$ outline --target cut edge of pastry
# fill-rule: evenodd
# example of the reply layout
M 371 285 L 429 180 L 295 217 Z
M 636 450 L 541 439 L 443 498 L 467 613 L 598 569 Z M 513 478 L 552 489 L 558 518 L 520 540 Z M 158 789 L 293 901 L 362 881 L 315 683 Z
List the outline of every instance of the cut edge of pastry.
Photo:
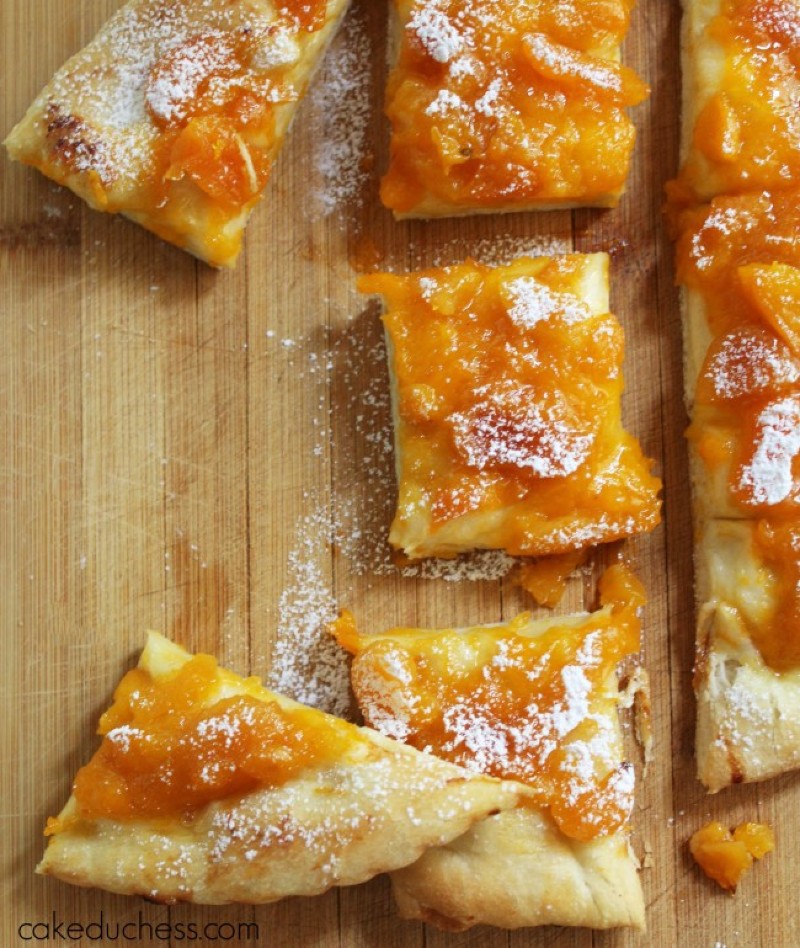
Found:
M 695 677 L 697 704 L 696 745 L 698 776 L 711 794 L 731 785 L 765 780 L 800 766 L 800 670 L 780 677 L 766 666 L 750 640 L 740 614 L 734 606 L 723 602 L 708 602 L 701 607 L 698 619 L 699 638 Z

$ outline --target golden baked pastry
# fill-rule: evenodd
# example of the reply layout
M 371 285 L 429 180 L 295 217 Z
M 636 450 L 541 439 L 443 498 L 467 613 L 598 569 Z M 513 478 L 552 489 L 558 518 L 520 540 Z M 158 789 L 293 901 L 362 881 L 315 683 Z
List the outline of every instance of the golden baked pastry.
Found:
M 682 167 L 677 180 L 668 186 L 672 201 L 691 206 L 716 196 L 780 189 L 796 183 L 800 166 L 800 119 L 797 114 L 797 102 L 800 95 L 800 62 L 798 34 L 800 7 L 798 0 L 683 0 L 682 42 L 683 102 Z
M 482 212 L 533 210 L 575 206 L 614 206 L 622 193 L 636 132 L 624 109 L 645 99 L 648 87 L 629 69 L 619 64 L 619 46 L 627 31 L 633 0 L 572 0 L 556 3 L 519 3 L 512 0 L 392 0 L 391 62 L 385 107 L 392 126 L 390 165 L 381 185 L 381 200 L 399 217 L 440 217 Z
M 800 89 L 800 1 L 790 0 L 686 0 L 683 23 L 683 163 L 677 179 L 668 185 L 668 215 L 677 246 L 677 268 L 684 312 L 685 388 L 691 415 L 689 434 L 696 539 L 697 649 L 695 687 L 698 703 L 696 745 L 699 778 L 713 792 L 733 783 L 764 779 L 800 765 L 800 479 L 800 209 L 800 124 L 796 106 Z
M 698 705 L 696 746 L 700 779 L 713 791 L 735 782 L 763 779 L 800 765 L 800 486 L 800 211 L 800 190 L 789 189 L 716 197 L 710 204 L 673 210 L 677 242 L 677 266 L 684 307 L 687 399 L 691 409 L 690 444 L 697 543 L 696 561 L 698 612 L 696 686 Z
M 66 186 L 98 210 L 120 213 L 214 266 L 233 266 L 240 249 L 244 227 L 268 180 L 275 158 L 312 73 L 348 4 L 348 0 L 286 0 L 279 5 L 262 0 L 130 0 L 104 26 L 94 39 L 55 74 L 5 141 L 9 154 Z
M 527 784 L 533 796 L 515 809 L 490 818 L 445 846 L 428 850 L 416 863 L 393 873 L 393 886 L 401 914 L 456 931 L 483 923 L 509 928 L 547 924 L 599 927 L 644 926 L 643 897 L 628 839 L 627 823 L 633 804 L 634 778 L 632 766 L 624 761 L 617 709 L 619 702 L 617 665 L 639 651 L 639 612 L 645 598 L 641 586 L 627 569 L 616 565 L 601 580 L 601 608 L 595 613 L 534 621 L 526 613 L 504 624 L 440 630 L 396 628 L 380 634 L 359 634 L 348 612 L 333 627 L 338 640 L 353 655 L 352 685 L 365 720 L 379 731 L 470 769 Z
M 658 479 L 654 477 L 637 441 L 621 425 L 623 335 L 619 323 L 608 311 L 608 257 L 603 254 L 521 259 L 495 269 L 473 262 L 403 275 L 373 274 L 360 278 L 360 291 L 383 295 L 392 389 L 399 501 L 389 540 L 410 558 L 451 557 L 468 550 L 498 548 L 514 555 L 538 556 L 580 549 L 652 529 L 659 521 Z
M 318 894 L 335 885 L 350 885 L 413 862 L 427 847 L 448 842 L 488 815 L 514 806 L 525 788 L 476 775 L 264 689 L 257 678 L 245 679 L 218 667 L 211 655 L 192 655 L 152 632 L 137 667 L 122 679 L 111 707 L 100 720 L 102 744 L 90 762 L 77 773 L 71 797 L 58 817 L 48 821 L 49 844 L 37 871 L 73 883 L 168 902 L 270 902 L 286 896 Z

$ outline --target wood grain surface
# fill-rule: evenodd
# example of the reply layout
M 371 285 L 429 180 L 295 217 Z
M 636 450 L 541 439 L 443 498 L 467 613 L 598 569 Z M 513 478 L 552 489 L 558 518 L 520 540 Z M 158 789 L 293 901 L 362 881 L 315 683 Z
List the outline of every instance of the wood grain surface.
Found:
M 302 108 L 265 200 L 253 216 L 238 270 L 218 274 L 125 221 L 100 215 L 29 169 L 2 160 L 2 419 L 2 684 L 4 719 L 0 799 L 2 870 L 0 945 L 23 944 L 19 929 L 26 922 L 136 923 L 259 924 L 260 944 L 293 948 L 366 946 L 399 948 L 674 945 L 799 945 L 800 927 L 795 909 L 800 855 L 793 814 L 800 802 L 797 776 L 707 796 L 693 776 L 691 532 L 683 431 L 680 330 L 669 248 L 660 216 L 663 182 L 675 172 L 679 117 L 678 0 L 640 0 L 624 58 L 652 84 L 651 99 L 635 111 L 640 133 L 628 191 L 618 209 L 396 224 L 377 202 L 377 179 L 385 163 L 387 128 L 381 113 L 385 20 L 384 0 L 357 0 L 314 92 Z M 163 631 L 190 648 L 211 651 L 234 670 L 303 685 L 313 671 L 302 663 L 326 612 L 347 604 L 365 627 L 475 623 L 506 617 L 531 604 L 508 580 L 458 581 L 402 575 L 388 564 L 383 538 L 393 509 L 386 374 L 376 305 L 355 293 L 355 269 L 377 259 L 389 270 L 456 261 L 468 255 L 499 261 L 522 249 L 549 247 L 612 251 L 612 305 L 627 330 L 625 420 L 657 462 L 665 481 L 665 522 L 655 533 L 627 546 L 649 590 L 643 653 L 652 678 L 655 759 L 640 784 L 634 825 L 648 907 L 648 935 L 544 929 L 510 933 L 480 928 L 456 937 L 396 919 L 387 881 L 266 907 L 165 907 L 80 889 L 35 876 L 45 817 L 60 810 L 75 771 L 97 746 L 93 728 L 121 674 L 134 662 L 147 627 Z M 2 0 L 4 135 L 58 65 L 84 44 L 117 5 L 115 0 Z M 778 848 L 728 897 L 702 876 L 687 856 L 687 837 L 708 818 L 765 820 L 775 827 Z M 589 605 L 606 551 L 571 586 L 562 608 Z M 145 925 L 130 944 L 167 944 Z

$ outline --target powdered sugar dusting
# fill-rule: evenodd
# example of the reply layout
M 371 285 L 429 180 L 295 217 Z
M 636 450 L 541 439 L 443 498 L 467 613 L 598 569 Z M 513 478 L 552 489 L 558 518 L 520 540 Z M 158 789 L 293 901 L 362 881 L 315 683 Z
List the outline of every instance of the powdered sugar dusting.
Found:
M 607 702 L 602 674 L 598 674 L 603 665 L 602 630 L 595 627 L 583 632 L 583 641 L 574 638 L 562 668 L 553 668 L 550 652 L 539 655 L 525 651 L 526 636 L 492 629 L 456 631 L 446 629 L 419 643 L 389 636 L 369 645 L 354 659 L 353 687 L 368 722 L 385 733 L 400 734 L 417 747 L 432 739 L 435 746 L 426 748 L 472 770 L 517 779 L 537 787 L 544 773 L 556 780 L 569 803 L 577 806 L 587 794 L 598 801 L 596 811 L 581 816 L 585 822 L 602 827 L 608 816 L 607 803 L 615 814 L 629 814 L 633 801 L 634 769 L 621 762 L 621 737 L 615 711 Z M 529 693 L 519 693 L 518 675 L 522 674 L 530 681 Z M 440 655 L 451 656 L 448 672 L 440 672 Z M 438 696 L 433 710 L 424 700 L 430 692 Z M 389 664 L 409 673 L 393 674 Z M 598 780 L 604 782 L 598 799 Z M 475 684 L 475 671 L 481 669 Z M 391 664 L 385 658 L 391 652 Z
M 467 103 L 459 96 L 455 93 L 446 89 L 442 89 L 426 108 L 425 113 L 429 115 L 444 115 L 456 111 L 468 109 Z
M 757 437 L 755 453 L 749 462 L 743 466 L 739 478 L 739 488 L 749 492 L 754 503 L 773 505 L 787 499 L 794 490 L 793 461 L 800 452 L 800 395 L 793 395 L 770 404 L 760 412 L 757 421 Z
M 774 335 L 764 332 L 759 333 L 748 329 L 740 329 L 729 334 L 723 339 L 709 361 L 704 373 L 711 382 L 716 396 L 725 400 L 744 397 L 768 390 L 774 387 L 795 384 L 800 378 L 800 364 Z
M 588 319 L 591 315 L 588 306 L 575 296 L 553 290 L 533 277 L 516 277 L 505 286 L 512 303 L 507 313 L 514 323 L 524 329 L 530 329 L 540 322 L 558 316 L 567 324 L 574 324 Z
M 433 59 L 440 63 L 447 63 L 459 54 L 464 48 L 465 38 L 450 18 L 432 3 L 422 6 L 418 6 L 413 12 L 407 28 L 411 33 L 415 34 Z
M 376 339 L 364 342 L 356 325 L 352 323 L 325 352 L 304 354 L 305 338 L 283 338 L 267 333 L 275 352 L 299 379 L 323 377 L 326 390 L 338 378 L 340 390 L 347 393 L 335 416 L 322 413 L 314 426 L 321 440 L 310 448 L 314 457 L 322 457 L 322 442 L 336 447 L 338 421 L 345 425 L 349 448 L 339 453 L 337 472 L 339 487 L 329 503 L 308 492 L 304 497 L 305 513 L 297 520 L 287 565 L 288 578 L 279 600 L 278 626 L 269 681 L 270 687 L 295 699 L 333 713 L 344 714 L 349 707 L 348 671 L 344 655 L 326 629 L 347 599 L 347 589 L 341 589 L 338 601 L 329 564 L 335 549 L 344 558 L 349 575 L 400 576 L 407 580 L 490 581 L 502 579 L 517 562 L 501 551 L 480 551 L 451 560 L 428 559 L 417 564 L 397 565 L 387 538 L 396 496 L 392 425 L 384 339 L 376 320 Z M 322 396 L 320 406 L 329 402 L 329 396 Z
M 508 466 L 527 471 L 540 478 L 565 477 L 574 472 L 586 461 L 595 437 L 594 432 L 579 429 L 571 422 L 569 409 L 564 398 L 537 391 L 527 385 L 507 386 L 485 385 L 475 390 L 470 409 L 452 414 L 448 420 L 453 429 L 455 446 L 468 465 L 478 470 Z
M 554 42 L 543 33 L 531 33 L 526 36 L 524 41 L 534 63 L 543 71 L 544 75 L 551 77 L 566 75 L 588 85 L 610 93 L 622 94 L 622 79 L 620 74 L 601 59 L 578 54 L 576 51 Z
M 357 10 L 353 10 L 346 18 L 328 53 L 318 81 L 310 88 L 309 97 L 312 120 L 319 132 L 313 136 L 314 148 L 312 163 L 321 181 L 313 194 L 316 213 L 327 215 L 346 204 L 350 210 L 361 206 L 368 175 L 364 165 L 369 127 L 372 116 L 370 93 L 372 55 L 368 35 Z
M 463 261 L 465 255 L 469 255 L 487 265 L 504 265 L 522 256 L 552 256 L 572 252 L 572 235 L 561 237 L 549 235 L 543 236 L 529 236 L 499 235 L 491 238 L 480 238 L 466 242 L 461 237 L 443 241 L 434 249 L 432 261 L 424 258 L 419 252 L 414 265 L 428 265 L 441 266 Z
M 185 43 L 177 47 L 169 58 L 169 68 L 157 69 L 148 82 L 145 94 L 146 103 L 154 115 L 166 122 L 183 121 L 188 117 L 188 108 L 197 98 L 201 84 L 211 75 L 231 65 L 231 50 L 220 30 L 215 30 L 195 39 L 190 43 Z
M 296 531 L 295 543 L 288 557 L 289 581 L 280 598 L 278 627 L 276 633 L 272 669 L 269 676 L 269 687 L 300 702 L 343 716 L 349 707 L 348 671 L 344 653 L 327 632 L 327 624 L 333 621 L 338 611 L 331 580 L 325 571 L 325 556 L 329 557 L 332 538 L 332 522 L 319 507 L 301 518 Z
M 53 77 L 45 107 L 49 128 L 54 124 L 62 142 L 66 141 L 66 157 L 78 172 L 95 171 L 107 187 L 119 180 L 130 183 L 150 174 L 153 144 L 159 132 L 147 114 L 146 104 L 163 121 L 180 121 L 186 118 L 188 104 L 195 96 L 201 83 L 219 68 L 232 65 L 230 39 L 238 30 L 249 29 L 267 38 L 271 18 L 250 10 L 245 23 L 240 7 L 232 5 L 223 8 L 204 0 L 193 4 L 142 3 L 124 7 L 104 25 L 93 41 Z M 104 82 L 91 81 L 98 68 L 98 59 L 105 64 Z M 159 68 L 159 63 L 168 64 L 170 68 Z

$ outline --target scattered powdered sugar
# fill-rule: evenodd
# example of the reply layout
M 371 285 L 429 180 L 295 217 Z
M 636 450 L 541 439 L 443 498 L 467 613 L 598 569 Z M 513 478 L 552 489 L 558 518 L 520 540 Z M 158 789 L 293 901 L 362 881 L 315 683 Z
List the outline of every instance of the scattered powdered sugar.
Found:
M 579 806 L 586 794 L 597 795 L 599 778 L 606 776 L 596 812 L 582 814 L 582 821 L 602 827 L 610 805 L 613 813 L 629 813 L 633 805 L 634 768 L 621 761 L 621 737 L 616 712 L 606 704 L 605 685 L 598 673 L 603 661 L 603 630 L 594 627 L 574 642 L 574 655 L 554 674 L 549 669 L 552 656 L 527 653 L 515 636 L 500 635 L 492 658 L 484 657 L 485 642 L 460 641 L 459 632 L 443 631 L 439 642 L 418 648 L 397 639 L 382 641 L 380 651 L 368 648 L 354 662 L 353 685 L 366 721 L 387 735 L 399 735 L 420 747 L 433 740 L 425 749 L 474 771 L 515 778 L 536 785 L 547 772 L 567 801 Z M 427 662 L 428 655 L 459 655 L 456 665 L 470 675 L 476 666 L 481 668 L 481 681 L 462 694 L 457 687 L 459 672 L 454 672 L 455 693 L 441 688 L 439 662 Z M 430 707 L 419 700 L 431 687 L 441 698 L 432 721 Z M 530 693 L 518 695 L 518 685 L 511 684 L 522 672 L 530 682 Z M 387 661 L 384 650 L 396 652 Z M 509 714 L 510 695 L 514 710 Z
M 449 75 L 456 79 L 468 76 L 475 76 L 477 69 L 475 57 L 467 55 L 462 55 L 450 62 L 449 69 Z
M 168 58 L 162 57 L 163 67 L 156 70 L 147 84 L 145 95 L 146 102 L 154 114 L 166 122 L 183 121 L 188 117 L 188 110 L 197 98 L 202 84 L 212 75 L 232 66 L 233 51 L 224 34 L 218 30 L 212 30 L 177 47 Z
M 524 725 L 499 721 L 488 709 L 477 707 L 471 700 L 461 700 L 443 709 L 442 720 L 444 731 L 449 738 L 443 742 L 442 749 L 445 754 L 459 754 L 459 763 L 476 772 L 495 772 L 499 765 L 503 771 L 518 773 L 520 769 L 517 760 L 517 747 L 531 744 Z
M 531 33 L 526 35 L 524 41 L 535 62 L 542 68 L 546 75 L 552 76 L 567 75 L 591 86 L 616 94 L 622 94 L 622 76 L 599 57 L 589 57 L 578 53 L 568 47 L 555 43 L 542 33 Z
M 151 740 L 151 736 L 146 732 L 141 729 L 125 724 L 117 727 L 111 730 L 105 735 L 105 739 L 109 741 L 113 744 L 123 753 L 128 753 L 131 748 L 131 742 L 146 742 Z
M 365 341 L 355 322 L 336 337 L 329 351 L 304 354 L 306 339 L 280 339 L 272 329 L 266 332 L 277 356 L 289 363 L 296 378 L 324 375 L 325 387 L 336 384 L 347 396 L 334 415 L 321 415 L 315 428 L 321 440 L 311 448 L 315 456 L 321 456 L 320 444 L 329 442 L 337 458 L 337 489 L 330 500 L 304 494 L 305 513 L 297 520 L 287 565 L 288 579 L 280 597 L 277 632 L 269 683 L 275 690 L 324 710 L 342 715 L 350 705 L 346 656 L 326 630 L 347 600 L 346 576 L 402 577 L 407 580 L 438 580 L 450 582 L 497 581 L 505 577 L 518 561 L 499 550 L 478 551 L 452 559 L 426 559 L 418 563 L 398 565 L 387 539 L 396 499 L 392 424 L 383 332 L 375 320 L 375 335 Z M 343 566 L 336 588 L 330 566 L 334 549 L 340 554 Z
M 448 16 L 432 2 L 414 9 L 407 27 L 408 31 L 414 33 L 433 59 L 440 63 L 447 63 L 460 54 L 465 47 L 465 37 Z
M 437 95 L 425 109 L 425 113 L 429 115 L 445 115 L 451 112 L 458 111 L 462 111 L 468 108 L 467 103 L 459 96 L 455 93 L 447 89 L 441 89 Z
M 203 44 L 190 43 L 182 57 L 180 48 L 204 31 L 209 35 L 221 36 L 242 26 L 241 11 L 231 7 L 221 9 L 204 0 L 196 4 L 143 3 L 124 7 L 104 25 L 90 44 L 56 73 L 48 90 L 48 122 L 65 129 L 66 159 L 75 162 L 76 171 L 96 170 L 105 184 L 146 173 L 152 158 L 152 143 L 158 131 L 147 118 L 145 106 L 146 87 L 153 68 L 159 59 L 173 55 L 175 70 L 155 77 L 151 91 L 153 106 L 158 114 L 179 119 L 188 98 L 213 66 L 214 50 Z M 252 14 L 247 25 L 266 28 L 269 21 Z M 105 65 L 103 82 L 92 81 L 100 61 Z
M 372 116 L 370 93 L 372 56 L 368 34 L 355 8 L 346 18 L 327 55 L 319 77 L 310 90 L 308 98 L 313 121 L 319 132 L 313 136 L 314 148 L 312 163 L 321 180 L 313 195 L 315 212 L 328 215 L 346 203 L 350 210 L 362 204 L 364 187 L 369 175 L 364 165 L 369 127 Z
M 757 504 L 777 504 L 789 497 L 794 489 L 793 460 L 800 452 L 800 395 L 793 395 L 770 404 L 760 412 L 757 421 L 757 436 L 755 452 L 751 460 L 743 466 L 739 478 L 739 486 L 751 494 L 753 502 Z
M 565 692 L 565 699 L 556 703 L 550 713 L 551 727 L 558 738 L 563 738 L 589 716 L 589 698 L 591 690 L 591 684 L 584 671 L 579 665 L 567 665 L 561 671 L 561 677 Z
M 522 256 L 543 257 L 572 252 L 572 235 L 561 237 L 549 235 L 545 236 L 526 236 L 500 235 L 492 238 L 480 238 L 466 242 L 461 237 L 443 241 L 436 247 L 432 261 L 423 260 L 420 251 L 416 264 L 420 265 L 427 263 L 438 266 L 461 262 L 467 254 L 487 265 L 504 265 Z
M 758 27 L 769 35 L 771 39 L 791 50 L 800 46 L 800 11 L 794 2 L 772 3 L 762 1 L 755 4 L 755 10 L 745 7 L 745 16 L 753 17 Z M 759 36 L 756 40 L 756 47 L 763 55 L 763 45 Z
M 300 49 L 295 35 L 284 27 L 275 29 L 269 32 L 264 41 L 257 49 L 252 58 L 253 68 L 265 70 L 288 67 L 297 62 L 300 56 Z
M 403 661 L 405 653 L 395 646 L 394 655 L 389 647 L 381 653 L 379 666 L 372 662 L 356 663 L 353 672 L 353 690 L 368 697 L 370 717 L 370 724 L 386 736 L 401 741 L 407 740 L 411 733 L 411 722 L 419 702 L 418 696 L 409 688 L 411 677 Z
M 733 238 L 743 243 L 746 235 L 756 230 L 762 223 L 761 214 L 753 213 L 748 209 L 734 204 L 712 204 L 712 209 L 699 230 L 691 237 L 691 255 L 695 266 L 701 271 L 708 270 L 717 265 L 720 244 L 727 245 Z M 772 207 L 761 209 L 765 218 L 770 219 Z
M 496 114 L 496 108 L 502 87 L 502 81 L 498 78 L 493 79 L 485 93 L 475 102 L 475 110 L 488 117 Z
M 425 301 L 430 300 L 439 287 L 439 283 L 435 278 L 427 277 L 421 277 L 419 280 L 419 286 L 422 297 Z
M 567 326 L 590 319 L 591 312 L 585 303 L 573 295 L 555 291 L 531 277 L 522 276 L 512 280 L 504 287 L 511 299 L 511 305 L 508 310 L 509 317 L 517 326 L 527 329 L 533 328 L 537 323 L 558 316 Z
M 324 507 L 312 508 L 312 512 L 301 517 L 295 536 L 295 544 L 288 556 L 289 580 L 279 600 L 279 618 L 274 647 L 272 668 L 268 679 L 270 687 L 301 702 L 338 715 L 345 715 L 349 706 L 349 679 L 346 655 L 327 631 L 327 625 L 336 618 L 338 608 L 333 592 L 332 581 L 323 568 L 330 555 L 334 526 Z

